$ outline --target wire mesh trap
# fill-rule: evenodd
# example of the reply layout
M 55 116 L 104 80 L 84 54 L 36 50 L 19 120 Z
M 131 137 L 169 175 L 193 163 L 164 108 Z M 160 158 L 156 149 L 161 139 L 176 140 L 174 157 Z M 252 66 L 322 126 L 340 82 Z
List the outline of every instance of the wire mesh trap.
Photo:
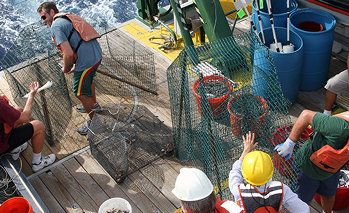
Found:
M 95 115 L 91 123 L 88 138 L 92 154 L 97 160 L 115 180 L 119 183 L 123 182 L 127 175 L 138 169 L 147 165 L 157 159 L 161 156 L 170 152 L 173 150 L 171 129 L 165 125 L 144 106 L 138 106 L 126 104 L 109 104 L 104 106 L 104 111 Z
M 29 92 L 29 86 L 31 82 L 38 81 L 41 86 L 49 81 L 53 82 L 52 87 L 37 94 L 34 103 L 32 118 L 42 121 L 45 126 L 45 139 L 51 146 L 63 139 L 77 141 L 81 144 L 86 143 L 83 137 L 77 138 L 75 130 L 81 125 L 83 121 L 79 120 L 78 115 L 71 109 L 78 104 L 81 104 L 72 92 L 73 84 L 71 75 L 64 75 L 61 71 L 62 61 L 62 57 L 52 41 L 50 30 L 46 25 L 40 22 L 29 25 L 22 30 L 12 46 L 0 62 L 0 67 L 6 73 L 5 77 L 9 85 L 10 91 L 16 105 L 23 108 L 27 99 L 22 98 L 25 94 Z M 153 53 L 137 43 L 130 38 L 123 35 L 114 29 L 104 35 L 98 40 L 102 49 L 104 58 L 94 79 L 96 90 L 97 98 L 101 104 L 109 102 L 121 97 L 128 97 L 157 94 L 156 92 L 157 88 Z
M 256 140 L 259 144 L 258 148 L 272 155 L 274 146 L 271 140 L 274 132 L 281 127 L 292 123 L 288 114 L 288 108 L 290 104 L 283 95 L 269 50 L 259 44 L 253 34 L 247 33 L 232 37 L 226 38 L 203 45 L 186 47 L 167 70 L 168 86 L 169 90 L 173 131 L 177 157 L 182 161 L 191 161 L 198 167 L 203 169 L 215 186 L 215 191 L 224 199 L 232 198 L 228 186 L 228 178 L 232 163 L 240 157 L 243 149 L 242 136 L 251 131 L 256 134 Z M 293 177 L 280 175 L 276 175 L 277 179 L 282 180 L 286 183 Z M 284 159 L 277 159 L 281 163 Z

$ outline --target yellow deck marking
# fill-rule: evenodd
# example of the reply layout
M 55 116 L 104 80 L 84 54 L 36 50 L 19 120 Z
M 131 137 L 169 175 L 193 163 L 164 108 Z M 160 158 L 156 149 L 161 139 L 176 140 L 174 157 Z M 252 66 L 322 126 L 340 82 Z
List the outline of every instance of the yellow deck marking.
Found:
M 169 36 L 170 32 L 165 28 L 163 27 L 154 31 L 150 32 L 138 24 L 134 22 L 131 23 L 122 27 L 122 28 L 142 42 L 149 47 L 159 52 L 168 58 L 172 61 L 176 60 L 175 59 L 182 50 L 184 48 L 184 44 L 180 36 L 176 35 L 179 42 L 177 42 L 177 48 L 173 50 L 170 49 L 168 50 L 163 51 L 158 48 L 159 46 L 158 44 L 154 44 L 149 41 L 149 38 L 154 37 L 158 37 L 161 35 L 165 36 Z M 174 25 L 172 24 L 167 27 L 171 28 L 174 32 Z M 155 41 L 158 42 L 162 43 L 165 41 L 160 39 Z
M 184 43 L 181 36 L 177 35 L 177 49 L 170 49 L 162 51 L 159 47 L 161 45 L 151 43 L 148 38 L 155 37 L 160 37 L 160 35 L 169 37 L 170 32 L 166 28 L 162 27 L 159 29 L 153 31 L 149 31 L 140 25 L 135 22 L 131 22 L 131 23 L 122 27 L 122 28 L 142 42 L 147 46 L 157 51 L 172 61 L 174 61 L 177 57 L 184 47 Z M 233 1 L 227 0 L 220 0 L 224 13 L 227 13 L 235 9 L 235 7 L 232 2 Z M 235 90 L 247 85 L 251 82 L 245 82 L 245 80 L 241 75 L 237 75 L 233 81 L 237 82 L 239 86 L 238 88 L 235 88 Z M 196 33 L 193 39 L 194 46 L 200 44 L 199 39 L 199 33 Z M 234 19 L 237 13 L 233 13 L 227 17 Z M 156 39 L 155 42 L 163 43 L 165 40 L 160 39 Z M 251 14 L 252 7 L 250 4 L 247 8 Z M 174 25 L 172 24 L 167 26 L 174 31 Z M 189 70 L 192 75 L 197 78 L 197 76 Z M 209 39 L 206 37 L 206 42 Z

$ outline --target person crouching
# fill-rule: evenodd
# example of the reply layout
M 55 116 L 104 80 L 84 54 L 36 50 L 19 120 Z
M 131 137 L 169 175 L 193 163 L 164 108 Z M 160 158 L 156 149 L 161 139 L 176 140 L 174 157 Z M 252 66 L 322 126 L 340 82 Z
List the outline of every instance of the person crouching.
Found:
M 272 180 L 274 169 L 273 163 L 271 158 L 267 153 L 260 151 L 251 151 L 256 147 L 258 143 L 254 143 L 255 136 L 249 132 L 243 138 L 244 149 L 239 159 L 234 163 L 229 175 L 229 187 L 233 195 L 235 200 L 244 210 L 247 213 L 261 212 L 272 213 L 280 212 L 282 207 L 284 207 L 292 213 L 310 213 L 309 206 L 304 202 L 286 185 L 281 182 Z

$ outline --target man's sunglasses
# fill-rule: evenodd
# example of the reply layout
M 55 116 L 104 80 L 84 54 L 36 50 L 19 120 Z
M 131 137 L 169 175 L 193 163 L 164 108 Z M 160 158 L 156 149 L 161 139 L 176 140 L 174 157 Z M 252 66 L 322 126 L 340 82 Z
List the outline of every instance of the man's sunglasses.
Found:
M 47 17 L 44 15 L 42 15 L 41 18 L 43 20 L 45 20 Z

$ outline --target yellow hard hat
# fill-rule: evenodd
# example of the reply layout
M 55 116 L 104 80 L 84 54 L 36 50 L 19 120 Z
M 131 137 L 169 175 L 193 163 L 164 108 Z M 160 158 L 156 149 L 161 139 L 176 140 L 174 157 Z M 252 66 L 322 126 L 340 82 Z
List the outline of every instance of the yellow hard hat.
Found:
M 267 153 L 260 151 L 255 151 L 248 153 L 244 158 L 244 159 L 242 163 L 242 174 L 245 180 L 249 183 L 256 186 L 264 185 L 265 184 L 272 178 L 274 170 L 273 164 L 271 158 Z

